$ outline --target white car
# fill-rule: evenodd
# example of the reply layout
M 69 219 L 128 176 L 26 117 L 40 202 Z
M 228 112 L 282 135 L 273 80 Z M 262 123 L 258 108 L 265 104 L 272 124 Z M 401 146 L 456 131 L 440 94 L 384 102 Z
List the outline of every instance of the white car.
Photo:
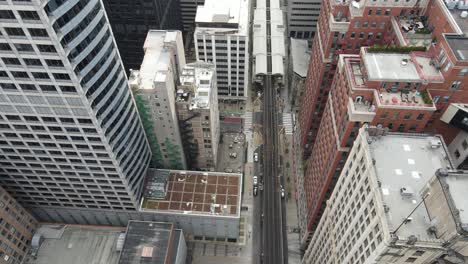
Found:
M 254 162 L 258 162 L 258 153 L 254 153 Z
M 258 182 L 258 180 L 257 176 L 253 176 L 253 185 L 256 186 L 257 186 Z
M 283 187 L 281 185 L 281 198 L 284 199 L 285 197 L 285 191 Z

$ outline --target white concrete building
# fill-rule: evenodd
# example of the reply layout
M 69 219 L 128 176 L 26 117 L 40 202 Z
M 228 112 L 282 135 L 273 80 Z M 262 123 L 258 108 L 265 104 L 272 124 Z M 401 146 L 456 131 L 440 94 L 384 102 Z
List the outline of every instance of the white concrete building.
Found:
M 215 65 L 217 73 L 218 95 L 220 100 L 246 100 L 248 94 L 249 80 L 248 82 L 249 64 L 249 56 L 248 52 L 249 42 L 249 9 L 250 5 L 249 0 L 206 0 L 205 5 L 198 7 L 195 21 L 196 27 L 194 34 L 194 39 L 196 55 L 196 59 L 207 62 L 211 62 Z
M 220 133 L 219 116 L 218 100 L 215 68 L 213 64 L 204 62 L 188 63 L 183 70 L 180 77 L 180 84 L 177 90 L 176 105 L 183 142 L 185 149 L 186 158 L 190 168 L 195 168 L 203 170 L 215 170 L 217 163 L 217 157 Z
M 196 15 L 197 7 L 200 6 L 204 5 L 205 1 L 206 0 L 179 0 L 180 6 L 180 10 L 182 19 L 183 27 L 184 32 L 193 32 L 195 28 L 195 19 Z
M 319 0 L 288 0 L 288 22 L 289 36 L 294 38 L 307 39 L 312 39 L 315 33 L 318 19 L 320 13 L 321 1 Z
M 174 169 L 185 169 L 187 166 L 183 146 L 179 129 L 176 107 L 176 91 L 179 80 L 179 75 L 182 71 L 185 65 L 185 55 L 183 47 L 182 33 L 178 31 L 150 30 L 144 45 L 145 55 L 141 67 L 139 71 L 132 71 L 130 82 L 132 89 L 136 91 L 136 99 L 139 104 L 140 111 L 147 133 L 153 154 L 153 166 Z
M 117 48 L 102 2 L 98 0 L 82 1 L 63 0 L 59 1 L 32 0 L 28 1 L 1 1 L 0 78 L 0 127 L 1 185 L 23 205 L 36 213 L 45 208 L 60 210 L 65 216 L 69 210 L 79 211 L 90 210 L 121 210 L 134 211 L 138 208 L 141 186 L 151 154 L 139 116 L 131 93 Z M 49 220 L 56 221 L 56 216 L 50 216 Z
M 303 259 L 303 263 L 350 263 L 354 264 L 369 263 L 430 263 L 448 252 L 448 242 L 456 242 L 462 229 L 449 235 L 443 231 L 444 226 L 455 219 L 447 220 L 447 213 L 440 214 L 440 206 L 434 206 L 431 202 L 441 201 L 435 198 L 435 194 L 425 190 L 433 181 L 433 176 L 440 168 L 444 170 L 454 168 L 447 149 L 441 137 L 407 134 L 386 134 L 383 129 L 365 127 L 361 129 L 347 160 L 316 231 Z M 463 211 L 466 203 L 458 188 L 453 194 L 457 208 Z M 466 253 L 466 241 L 453 249 Z M 467 218 L 463 215 L 461 222 L 466 224 Z

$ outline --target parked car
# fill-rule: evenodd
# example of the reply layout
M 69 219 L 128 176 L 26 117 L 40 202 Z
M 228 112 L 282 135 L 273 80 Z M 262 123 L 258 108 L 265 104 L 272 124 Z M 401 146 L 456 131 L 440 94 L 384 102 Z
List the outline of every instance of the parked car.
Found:
M 284 199 L 285 197 L 285 191 L 283 187 L 281 185 L 281 198 Z
M 255 186 L 253 188 L 253 195 L 256 196 L 257 196 L 258 192 L 258 188 L 259 187 Z
M 258 185 L 258 177 L 257 176 L 253 176 L 253 185 L 256 186 Z
M 258 158 L 258 153 L 255 152 L 254 155 L 254 162 L 258 162 L 259 156 Z

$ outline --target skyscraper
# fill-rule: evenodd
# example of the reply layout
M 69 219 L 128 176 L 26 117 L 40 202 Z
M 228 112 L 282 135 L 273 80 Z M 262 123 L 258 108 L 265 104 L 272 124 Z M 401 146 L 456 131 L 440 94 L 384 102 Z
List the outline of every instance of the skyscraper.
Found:
M 307 198 L 299 211 L 302 234 L 302 245 L 307 246 L 317 226 L 345 162 L 358 130 L 364 123 L 384 127 L 394 132 L 434 132 L 442 134 L 449 144 L 459 132 L 458 128 L 442 121 L 441 117 L 451 103 L 464 103 L 468 98 L 466 89 L 467 77 L 467 67 L 465 53 L 467 28 L 459 16 L 460 10 L 449 10 L 442 0 L 427 1 L 389 2 L 383 1 L 340 3 L 332 1 L 323 6 L 317 33 L 314 40 L 299 120 L 306 157 L 310 156 L 307 163 L 302 186 L 298 186 L 299 192 L 303 189 Z
M 132 95 L 129 89 L 124 70 L 104 8 L 101 1 L 69 1 L 57 0 L 45 1 L 34 0 L 29 2 L 12 2 L 4 3 L 0 12 L 2 23 L 0 46 L 1 68 L 0 96 L 1 128 L 0 141 L 1 173 L 0 182 L 21 204 L 32 209 L 45 208 L 59 208 L 65 215 L 67 209 L 84 210 L 100 209 L 123 210 L 136 210 L 141 192 L 141 186 L 151 154 Z
M 128 72 L 132 69 L 139 69 L 144 56 L 143 45 L 149 30 L 156 29 L 179 30 L 183 29 L 182 19 L 180 9 L 179 0 L 102 0 L 109 18 L 112 28 L 126 71 Z
M 218 98 L 221 100 L 234 100 L 245 101 L 248 95 L 248 89 L 249 55 L 248 51 L 249 43 L 248 29 L 249 23 L 249 0 L 224 0 L 220 1 L 210 0 L 205 2 L 205 5 L 198 7 L 195 21 L 196 25 L 194 36 L 195 50 L 197 60 L 213 63 L 216 68 L 216 72 L 218 88 Z
M 176 107 L 176 92 L 180 74 L 185 66 L 185 56 L 182 39 L 182 33 L 178 31 L 151 30 L 149 31 L 144 45 L 145 55 L 139 71 L 133 71 L 130 78 L 131 86 L 134 91 L 140 112 L 153 153 L 153 158 L 152 167 L 172 169 L 186 169 L 187 167 L 178 121 Z
M 317 29 L 317 24 L 320 13 L 321 1 L 319 0 L 303 0 L 299 1 L 293 0 L 288 0 L 288 24 L 289 36 L 294 38 L 307 39 L 312 39 Z

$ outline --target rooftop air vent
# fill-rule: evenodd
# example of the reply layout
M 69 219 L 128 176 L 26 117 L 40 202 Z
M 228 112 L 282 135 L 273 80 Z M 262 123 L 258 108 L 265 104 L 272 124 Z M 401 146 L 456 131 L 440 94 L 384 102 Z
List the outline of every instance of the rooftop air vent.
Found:
M 407 244 L 412 245 L 414 245 L 417 241 L 417 237 L 414 235 L 412 235 L 408 237 L 408 239 Z
M 402 186 L 404 187 L 400 188 L 400 192 L 401 196 L 406 197 L 410 197 L 414 195 L 414 191 L 410 188 L 412 187 L 406 186 Z

